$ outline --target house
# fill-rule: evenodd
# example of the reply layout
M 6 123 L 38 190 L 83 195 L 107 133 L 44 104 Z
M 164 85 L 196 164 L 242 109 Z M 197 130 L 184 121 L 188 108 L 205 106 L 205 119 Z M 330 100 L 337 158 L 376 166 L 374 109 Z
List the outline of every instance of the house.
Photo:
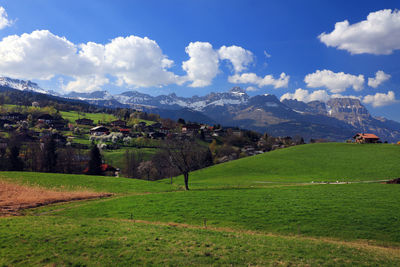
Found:
M 108 164 L 102 164 L 101 167 L 101 171 L 102 171 L 104 176 L 117 176 L 117 172 L 120 170 Z M 87 168 L 82 172 L 86 174 L 89 170 L 88 166 Z
M 170 133 L 170 128 L 166 127 L 161 127 L 159 130 L 160 134 L 161 133 L 167 134 Z
M 199 131 L 201 126 L 197 124 L 187 124 L 182 126 L 181 131 L 183 133 L 194 133 Z
M 93 125 L 93 120 L 85 118 L 81 118 L 83 119 L 79 119 L 75 120 L 76 123 L 80 125 L 91 125 L 89 126 Z
M 33 103 L 32 101 L 32 107 L 40 107 L 40 106 L 39 102 L 34 101 Z
M 150 132 L 149 134 L 148 132 L 148 137 L 152 139 L 163 139 L 167 136 L 166 135 L 165 133 L 157 132 Z
M 96 136 L 109 134 L 109 129 L 106 127 L 102 126 L 99 126 L 95 127 L 91 129 L 90 130 L 90 134 L 92 135 L 96 135 Z
M 126 127 L 126 122 L 123 120 L 114 120 L 116 121 L 112 121 L 111 124 L 113 127 Z
M 374 134 L 364 133 L 358 133 L 352 138 L 354 139 L 356 143 L 378 143 L 378 142 L 380 138 Z
M 40 116 L 37 119 L 39 123 L 42 123 L 51 124 L 54 120 L 53 116 L 52 116 L 48 114 L 44 114 Z
M 15 112 L 13 113 L 8 113 L 7 115 L 3 115 L 2 118 L 3 120 L 7 120 L 15 122 L 21 121 L 26 119 L 27 117 L 24 115 L 20 113 Z
M 130 135 L 130 131 L 132 130 L 129 129 L 122 128 L 118 130 L 125 136 L 129 136 Z
M 162 124 L 158 122 L 155 123 L 150 125 L 153 129 L 160 129 L 162 126 Z

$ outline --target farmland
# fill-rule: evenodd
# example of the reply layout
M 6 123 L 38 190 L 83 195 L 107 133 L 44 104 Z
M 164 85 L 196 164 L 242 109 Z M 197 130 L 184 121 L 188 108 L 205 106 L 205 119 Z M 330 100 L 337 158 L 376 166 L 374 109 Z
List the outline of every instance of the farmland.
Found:
M 338 180 L 357 181 L 371 181 L 394 177 L 398 171 L 395 156 L 400 147 L 393 145 L 354 145 L 333 143 L 297 146 L 218 165 L 192 173 L 190 177 L 191 191 L 183 191 L 181 177 L 175 177 L 171 185 L 169 179 L 153 182 L 123 178 L 57 174 L 10 172 L 0 172 L 0 180 L 45 188 L 75 191 L 84 190 L 113 193 L 112 197 L 94 200 L 55 204 L 33 209 L 21 211 L 22 216 L 0 218 L 0 231 L 2 247 L 0 265 L 44 265 L 49 264 L 72 265 L 107 265 L 112 264 L 167 265 L 206 264 L 227 265 L 364 265 L 395 266 L 400 264 L 400 212 L 398 204 L 400 186 L 379 183 L 317 184 L 309 181 L 334 181 Z M 370 166 L 360 165 L 370 158 L 370 154 L 376 155 Z M 330 159 L 321 159 L 322 154 L 327 155 L 328 150 Z M 329 165 L 329 161 L 336 161 L 336 165 Z M 353 168 L 347 166 L 349 159 Z

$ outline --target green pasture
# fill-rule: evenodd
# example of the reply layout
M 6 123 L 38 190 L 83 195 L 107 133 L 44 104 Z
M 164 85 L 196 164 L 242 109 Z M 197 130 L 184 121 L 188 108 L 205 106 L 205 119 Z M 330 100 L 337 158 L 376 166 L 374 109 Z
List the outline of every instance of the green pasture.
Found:
M 64 111 L 60 111 L 61 116 L 65 119 L 72 123 L 73 123 L 78 119 L 86 118 L 89 119 L 93 120 L 96 125 L 99 121 L 106 122 L 110 122 L 117 119 L 114 115 L 110 114 L 102 113 L 86 113 L 74 111 L 67 111 L 69 112 Z
M 195 188 L 229 187 L 236 186 L 255 186 L 264 185 L 270 182 L 293 183 L 303 182 L 307 183 L 327 181 L 331 182 L 342 181 L 359 181 L 392 179 L 400 176 L 400 145 L 384 144 L 364 144 L 325 143 L 302 145 L 281 149 L 255 156 L 248 157 L 203 169 L 191 173 L 189 179 L 190 187 Z M 182 183 L 183 178 L 178 178 L 177 182 Z
M 91 219 L 78 219 L 50 216 L 4 218 L 0 219 L 0 265 L 5 266 L 144 266 L 202 266 L 206 265 L 273 266 L 300 266 L 398 266 L 400 262 L 398 255 L 365 247 L 351 247 L 341 244 L 329 243 L 292 237 L 268 236 L 213 231 L 204 229 L 190 229 L 168 226 L 148 225 L 125 220 Z
M 174 177 L 172 186 L 167 180 L 152 182 L 125 178 L 20 172 L 0 172 L 0 179 L 61 190 L 87 190 L 115 193 L 109 198 L 55 204 L 24 211 L 22 216 L 0 218 L 0 266 L 55 265 L 93 266 L 110 265 L 126 266 L 131 265 L 193 265 L 324 266 L 400 266 L 400 186 L 375 182 L 378 180 L 399 177 L 400 145 L 359 145 L 330 143 L 298 146 L 279 150 L 218 165 L 191 173 L 189 179 L 190 191 L 183 191 L 181 177 Z M 374 183 L 310 184 L 311 181 L 375 181 Z

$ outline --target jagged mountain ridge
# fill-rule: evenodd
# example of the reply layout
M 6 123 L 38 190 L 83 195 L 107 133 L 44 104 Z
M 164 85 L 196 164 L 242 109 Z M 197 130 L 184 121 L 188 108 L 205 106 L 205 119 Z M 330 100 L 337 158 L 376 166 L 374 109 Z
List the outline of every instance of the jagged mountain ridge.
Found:
M 381 136 L 383 140 L 394 141 L 400 138 L 400 123 L 384 119 L 373 118 L 368 111 L 358 99 L 346 98 L 334 98 L 326 103 L 319 101 L 314 101 L 307 103 L 295 100 L 285 100 L 281 101 L 273 95 L 259 95 L 251 97 L 242 89 L 238 87 L 234 87 L 227 92 L 219 93 L 211 93 L 204 96 L 180 97 L 175 94 L 153 96 L 134 91 L 127 92 L 110 97 L 106 99 L 90 98 L 79 98 L 95 104 L 106 105 L 100 101 L 107 102 L 107 106 L 141 108 L 149 112 L 153 111 L 163 116 L 179 116 L 190 109 L 202 113 L 205 117 L 207 122 L 214 121 L 223 125 L 240 127 L 278 135 L 301 135 L 307 138 L 321 138 L 342 141 L 351 137 L 355 132 L 371 132 Z M 113 100 L 117 103 L 109 103 Z M 198 115 L 194 117 L 201 119 Z
M 400 139 L 400 123 L 382 118 L 374 118 L 358 99 L 346 98 L 334 98 L 327 102 L 314 101 L 307 103 L 295 100 L 286 100 L 280 101 L 275 95 L 259 95 L 251 97 L 242 89 L 238 87 L 234 87 L 227 92 L 217 93 L 211 93 L 204 96 L 180 97 L 175 94 L 153 96 L 135 91 L 130 91 L 119 94 L 112 95 L 106 91 L 99 91 L 88 93 L 80 93 L 72 92 L 63 96 L 70 99 L 76 99 L 100 106 L 109 107 L 129 107 L 159 114 L 163 117 L 169 117 L 175 119 L 181 117 L 187 120 L 208 123 L 217 123 L 227 126 L 236 126 L 261 132 L 267 132 L 273 135 L 301 135 L 305 138 L 321 138 L 340 141 L 350 138 L 357 132 L 368 132 L 375 133 L 383 139 L 393 142 Z M 56 95 L 54 92 L 43 90 L 35 83 L 3 77 L 0 81 L 0 86 L 26 91 Z

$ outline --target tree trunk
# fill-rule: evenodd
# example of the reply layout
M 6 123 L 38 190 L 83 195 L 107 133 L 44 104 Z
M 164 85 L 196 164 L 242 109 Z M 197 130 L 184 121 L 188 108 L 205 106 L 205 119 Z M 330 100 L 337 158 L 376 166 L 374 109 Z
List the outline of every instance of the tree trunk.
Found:
M 188 172 L 185 172 L 184 175 L 185 189 L 188 190 L 189 190 L 188 184 L 189 174 Z

